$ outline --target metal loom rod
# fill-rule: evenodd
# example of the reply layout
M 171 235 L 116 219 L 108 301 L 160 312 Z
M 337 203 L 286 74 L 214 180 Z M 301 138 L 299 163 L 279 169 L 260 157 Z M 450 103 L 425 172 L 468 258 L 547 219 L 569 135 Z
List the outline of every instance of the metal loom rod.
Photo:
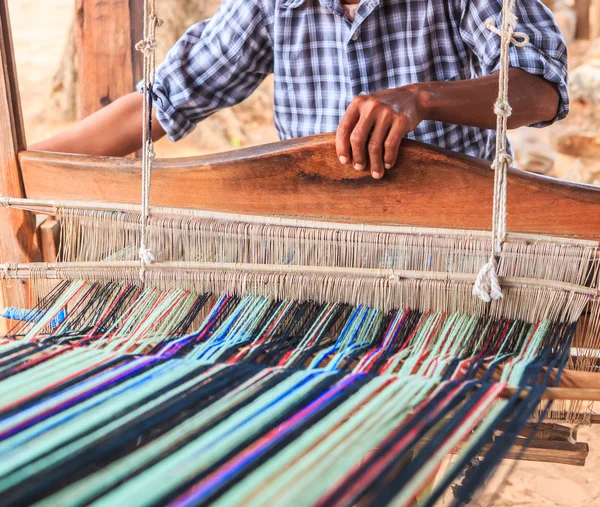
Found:
M 150 206 L 150 215 L 169 215 L 181 217 L 242 222 L 263 225 L 276 225 L 280 226 L 353 231 L 360 231 L 393 234 L 411 234 L 437 236 L 474 237 L 486 239 L 492 235 L 490 231 L 431 228 L 396 225 L 359 224 L 350 222 L 335 222 L 301 218 L 294 218 L 279 216 L 263 216 L 218 212 L 207 210 L 179 208 L 158 206 Z M 57 214 L 61 208 L 67 208 L 98 211 L 119 211 L 133 213 L 141 213 L 141 206 L 136 204 L 118 203 L 98 203 L 82 201 L 59 201 L 4 197 L 0 197 L 0 206 L 17 208 L 38 213 Z M 562 237 L 556 237 L 538 234 L 514 233 L 508 233 L 507 242 L 520 242 L 527 241 L 600 248 L 600 242 L 596 241 Z
M 155 262 L 145 267 L 146 271 L 218 271 L 281 275 L 290 274 L 345 276 L 359 278 L 397 280 L 425 280 L 474 283 L 477 274 L 417 271 L 369 268 L 326 267 L 316 266 L 241 263 L 191 262 Z M 104 261 L 102 262 L 88 262 L 0 264 L 0 278 L 28 279 L 32 277 L 39 277 L 42 273 L 45 277 L 59 279 L 73 272 L 72 276 L 77 276 L 77 272 L 90 271 L 131 270 L 140 269 L 140 263 L 136 261 Z M 538 279 L 515 277 L 500 277 L 501 284 L 505 286 L 522 287 L 530 286 L 560 290 L 596 297 L 600 295 L 600 290 L 569 283 Z

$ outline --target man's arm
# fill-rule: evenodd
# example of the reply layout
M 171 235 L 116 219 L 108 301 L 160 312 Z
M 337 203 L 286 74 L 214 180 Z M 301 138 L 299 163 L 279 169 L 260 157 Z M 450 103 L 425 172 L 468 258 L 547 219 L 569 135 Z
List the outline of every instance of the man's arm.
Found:
M 496 73 L 485 77 L 461 81 L 421 83 L 356 97 L 351 103 L 337 130 L 336 143 L 337 154 L 342 164 L 351 164 L 358 170 L 364 170 L 369 167 L 373 176 L 378 179 L 395 163 L 402 138 L 417 127 L 423 120 L 430 120 L 494 130 L 497 121 L 492 107 L 498 95 L 498 78 Z M 549 121 L 556 116 L 559 104 L 559 94 L 555 85 L 542 78 L 519 69 L 514 68 L 509 70 L 509 101 L 513 112 L 508 121 L 509 129 L 541 122 Z
M 394 163 L 402 136 L 411 131 L 424 119 L 437 120 L 448 123 L 486 128 L 496 128 L 493 108 L 498 92 L 498 75 L 500 51 L 500 37 L 485 27 L 490 20 L 498 27 L 502 24 L 502 0 L 447 0 L 448 9 L 456 18 L 464 48 L 459 48 L 471 53 L 478 78 L 471 80 L 420 84 L 379 93 L 371 97 L 357 99 L 345 117 L 338 133 L 337 149 L 339 157 L 344 157 L 346 162 L 365 167 L 371 157 L 371 171 L 379 177 L 383 175 L 386 165 L 390 166 Z M 523 47 L 511 46 L 509 50 L 509 101 L 513 111 L 509 121 L 510 128 L 526 125 L 541 127 L 566 117 L 569 105 L 567 79 L 567 48 L 559 29 L 550 11 L 538 0 L 517 2 L 516 10 L 517 22 L 516 31 L 526 33 L 530 43 Z M 381 124 L 367 111 L 376 107 L 385 118 Z M 367 148 L 367 137 L 374 126 L 373 133 Z M 387 104 L 387 110 L 381 106 Z
M 70 129 L 56 136 L 30 146 L 30 149 L 66 153 L 78 153 L 90 155 L 123 156 L 136 151 L 142 147 L 142 119 L 143 97 L 140 93 L 134 92 L 119 99 L 83 120 Z M 165 132 L 154 115 L 152 134 L 154 142 L 164 136 Z
M 198 123 L 219 110 L 239 103 L 249 96 L 273 69 L 273 57 L 267 17 L 262 11 L 262 0 L 224 0 L 213 17 L 190 27 L 168 53 L 166 59 L 157 70 L 153 91 L 155 95 L 154 106 L 153 139 L 158 139 L 167 133 L 172 140 L 179 140 L 193 130 Z M 142 115 L 143 97 L 137 93 L 131 93 L 84 120 L 67 132 L 31 147 L 33 149 L 99 155 L 121 156 L 136 151 L 142 145 Z

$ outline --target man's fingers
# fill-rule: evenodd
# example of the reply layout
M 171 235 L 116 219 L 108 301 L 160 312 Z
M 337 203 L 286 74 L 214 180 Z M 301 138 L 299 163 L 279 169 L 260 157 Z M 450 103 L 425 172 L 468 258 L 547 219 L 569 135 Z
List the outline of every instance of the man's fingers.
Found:
M 372 132 L 370 139 L 368 143 L 369 163 L 372 176 L 376 179 L 379 179 L 383 177 L 385 171 L 384 162 L 384 144 L 392 123 L 391 114 L 382 113 L 379 117 Z
M 360 110 L 355 102 L 352 102 L 349 106 L 336 131 L 336 152 L 341 164 L 345 164 L 352 163 L 352 153 L 351 149 L 350 136 L 360 118 Z
M 404 136 L 407 134 L 405 124 L 401 119 L 395 119 L 390 128 L 384 143 L 384 156 L 383 158 L 386 169 L 390 169 L 396 162 L 400 145 Z
M 354 168 L 361 171 L 367 169 L 368 160 L 367 143 L 372 129 L 375 122 L 375 116 L 366 114 L 361 116 L 350 136 L 350 141 L 352 152 L 352 157 Z

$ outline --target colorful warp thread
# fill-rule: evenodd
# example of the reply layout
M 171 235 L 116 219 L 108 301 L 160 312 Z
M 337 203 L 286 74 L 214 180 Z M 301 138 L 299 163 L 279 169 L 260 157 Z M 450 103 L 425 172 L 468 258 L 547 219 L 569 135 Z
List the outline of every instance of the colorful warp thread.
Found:
M 0 503 L 49 505 L 321 505 L 432 505 L 461 475 L 466 466 L 476 463 L 476 471 L 454 488 L 456 504 L 466 502 L 504 456 L 540 403 L 543 387 L 525 388 L 549 383 L 541 372 L 562 371 L 575 326 L 544 321 L 535 323 L 404 309 L 385 314 L 375 309 L 341 304 L 273 300 L 268 298 L 200 295 L 181 290 L 162 291 L 114 283 L 63 282 L 34 309 L 44 316 L 33 322 L 20 322 L 0 345 Z M 445 456 L 457 452 L 451 466 L 433 482 Z M 502 395 L 507 385 L 521 387 L 507 400 Z M 49 325 L 62 310 L 67 316 L 59 327 Z

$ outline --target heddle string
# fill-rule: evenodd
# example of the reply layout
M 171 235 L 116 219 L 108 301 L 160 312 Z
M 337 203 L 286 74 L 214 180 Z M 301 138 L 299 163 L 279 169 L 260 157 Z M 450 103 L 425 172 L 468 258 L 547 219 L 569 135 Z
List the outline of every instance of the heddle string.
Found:
M 155 0 L 144 0 L 144 20 L 143 39 L 136 44 L 136 49 L 144 54 L 143 77 L 144 86 L 143 93 L 142 132 L 143 143 L 142 154 L 142 207 L 141 234 L 139 256 L 141 262 L 140 275 L 141 281 L 144 282 L 145 276 L 145 267 L 157 260 L 154 254 L 147 244 L 147 225 L 149 214 L 149 207 L 151 180 L 152 162 L 155 156 L 152 135 L 152 109 L 154 97 L 153 87 L 155 79 L 156 59 L 155 51 L 158 44 L 156 38 L 156 28 L 162 25 L 162 20 L 156 16 Z
M 510 44 L 521 48 L 529 43 L 529 39 L 526 34 L 514 31 L 518 22 L 515 14 L 516 0 L 503 0 L 501 30 L 496 29 L 493 19 L 489 19 L 484 23 L 487 29 L 500 36 L 499 94 L 493 108 L 497 118 L 496 125 L 496 143 L 495 156 L 492 166 L 495 172 L 492 226 L 492 251 L 489 261 L 481 268 L 473 288 L 473 295 L 477 296 L 486 302 L 502 298 L 502 291 L 498 276 L 498 265 L 506 236 L 506 229 L 507 171 L 512 162 L 512 158 L 508 152 L 508 141 L 507 137 L 508 119 L 512 113 L 508 98 L 510 51 Z

